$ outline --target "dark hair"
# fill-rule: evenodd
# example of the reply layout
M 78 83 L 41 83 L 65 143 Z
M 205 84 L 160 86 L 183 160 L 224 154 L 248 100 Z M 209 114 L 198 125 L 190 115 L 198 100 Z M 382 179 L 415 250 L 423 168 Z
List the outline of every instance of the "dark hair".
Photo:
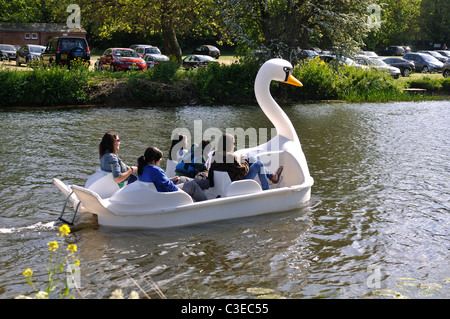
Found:
M 115 142 L 117 140 L 118 134 L 117 132 L 109 132 L 105 133 L 99 145 L 99 154 L 101 158 L 106 152 L 108 150 L 113 153 L 117 153 L 117 148 Z
M 139 157 L 137 161 L 138 163 L 138 176 L 142 175 L 144 166 L 148 164 L 150 162 L 156 162 L 161 159 L 163 155 L 162 151 L 157 148 L 158 147 L 150 146 L 145 150 L 144 155 Z
M 218 147 L 218 151 L 223 153 L 232 152 L 234 148 L 233 141 L 234 143 L 234 137 L 233 135 L 228 133 L 224 133 L 219 140 Z
M 187 142 L 187 136 L 181 133 L 178 133 L 174 135 L 171 141 L 171 146 L 169 151 L 168 158 L 170 160 L 172 160 L 172 154 L 174 155 L 178 153 L 178 151 L 183 150 Z

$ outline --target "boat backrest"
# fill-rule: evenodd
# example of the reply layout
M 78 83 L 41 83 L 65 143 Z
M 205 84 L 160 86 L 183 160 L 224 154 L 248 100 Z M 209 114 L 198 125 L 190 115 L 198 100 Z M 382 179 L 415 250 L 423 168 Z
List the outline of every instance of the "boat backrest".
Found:
M 232 182 L 227 172 L 218 171 L 214 171 L 214 190 L 216 194 L 222 197 L 227 197 L 247 194 L 254 193 L 262 191 L 261 186 L 256 181 L 251 179 L 247 180 L 241 180 Z
M 168 178 L 171 178 L 175 176 L 175 173 L 176 165 L 179 163 L 173 160 L 169 160 L 169 158 L 166 163 L 166 174 Z
M 98 168 L 95 173 L 89 176 L 85 184 L 85 188 L 93 191 L 98 194 L 102 199 L 111 197 L 114 193 L 120 189 L 119 186 L 114 179 L 112 172 L 106 172 Z
M 142 214 L 146 212 L 162 209 L 168 209 L 193 203 L 192 199 L 188 194 L 181 190 L 174 192 L 158 192 L 153 183 L 139 181 L 137 181 L 124 187 L 115 193 L 109 199 L 109 208 L 117 213 L 138 214 Z

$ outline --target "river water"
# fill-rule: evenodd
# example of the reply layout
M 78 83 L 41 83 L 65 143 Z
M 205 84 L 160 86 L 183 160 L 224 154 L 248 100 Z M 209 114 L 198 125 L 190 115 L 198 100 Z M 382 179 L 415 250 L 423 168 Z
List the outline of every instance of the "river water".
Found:
M 311 202 L 307 207 L 284 213 L 167 230 L 122 230 L 100 227 L 92 216 L 82 216 L 65 240 L 78 246 L 77 256 L 81 261 L 80 290 L 85 298 L 108 298 L 116 288 L 121 288 L 126 296 L 133 290 L 144 296 L 137 284 L 152 298 L 159 297 L 152 285 L 156 284 L 167 298 L 253 298 L 264 293 L 285 298 L 398 298 L 448 298 L 450 285 L 449 249 L 450 245 L 450 101 L 358 104 L 308 104 L 283 107 L 296 128 L 314 180 Z M 148 145 L 157 145 L 167 154 L 170 134 L 177 126 L 193 130 L 194 120 L 202 120 L 202 128 L 267 128 L 270 133 L 271 124 L 257 106 L 191 106 L 171 108 L 83 108 L 23 110 L 1 110 L 0 217 L 0 298 L 10 298 L 32 292 L 32 287 L 25 283 L 22 271 L 31 268 L 36 288 L 46 289 L 48 242 L 57 240 L 57 221 L 65 198 L 51 183 L 55 176 L 69 184 L 84 185 L 85 180 L 98 166 L 98 144 L 104 132 L 111 130 L 119 132 L 121 143 L 120 155 L 125 162 L 133 164 Z

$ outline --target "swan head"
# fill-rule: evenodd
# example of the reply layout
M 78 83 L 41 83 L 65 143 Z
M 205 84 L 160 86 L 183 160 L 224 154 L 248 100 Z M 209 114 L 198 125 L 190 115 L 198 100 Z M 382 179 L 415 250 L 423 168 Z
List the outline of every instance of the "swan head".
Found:
M 291 63 L 285 60 L 276 58 L 278 59 L 271 59 L 264 63 L 259 72 L 260 73 L 265 75 L 272 80 L 278 81 L 284 83 L 302 87 L 304 85 L 300 81 L 295 78 L 292 74 L 293 67 Z

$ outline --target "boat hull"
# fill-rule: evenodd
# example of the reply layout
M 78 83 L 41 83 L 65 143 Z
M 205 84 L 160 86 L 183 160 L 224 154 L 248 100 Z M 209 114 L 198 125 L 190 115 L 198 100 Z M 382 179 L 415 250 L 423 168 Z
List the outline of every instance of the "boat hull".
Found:
M 98 221 L 99 225 L 111 227 L 134 228 L 161 229 L 200 224 L 223 220 L 247 217 L 286 211 L 306 206 L 310 199 L 311 189 L 310 185 L 302 185 L 290 187 L 285 187 L 253 194 L 214 199 L 171 208 L 168 208 L 138 213 L 116 212 L 109 209 L 110 204 L 108 199 L 104 200 L 91 191 L 73 184 L 72 188 L 87 210 L 98 216 Z

